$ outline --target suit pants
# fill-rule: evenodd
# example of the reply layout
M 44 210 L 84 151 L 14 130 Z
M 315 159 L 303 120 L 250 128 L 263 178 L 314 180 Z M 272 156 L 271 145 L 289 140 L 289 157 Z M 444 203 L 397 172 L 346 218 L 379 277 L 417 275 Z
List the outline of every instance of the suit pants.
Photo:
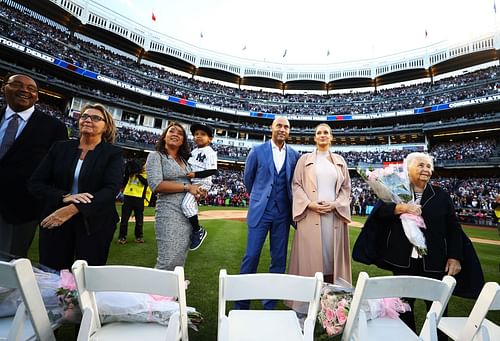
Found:
M 122 211 L 120 225 L 120 229 L 119 238 L 124 238 L 127 236 L 128 226 L 128 222 L 133 210 L 135 219 L 135 238 L 137 239 L 143 237 L 143 231 L 144 209 L 144 199 L 141 197 L 137 197 L 125 195 L 124 200 L 122 207 Z
M 270 247 L 271 263 L 269 269 L 269 273 L 284 273 L 286 269 L 287 251 L 290 226 L 290 213 L 288 209 L 286 212 L 280 212 L 274 207 L 265 211 L 258 225 L 248 227 L 248 234 L 246 251 L 240 269 L 240 274 L 247 274 L 256 273 L 263 245 L 269 231 L 270 237 Z M 237 301 L 234 305 L 235 309 L 249 309 L 250 301 Z M 263 301 L 265 309 L 272 309 L 276 306 L 276 301 Z
M 33 240 L 36 231 L 37 221 L 35 220 L 18 224 L 12 224 L 4 220 L 0 214 L 0 260 L 9 260 L 13 258 L 27 258 L 29 249 Z
M 70 269 L 73 263 L 76 259 L 86 260 L 89 265 L 105 265 L 107 261 L 110 246 L 117 225 L 107 226 L 102 226 L 91 234 L 87 233 L 84 222 L 79 214 L 69 220 L 61 226 L 51 229 L 40 228 L 39 239 L 39 263 L 55 270 Z
M 428 272 L 424 271 L 423 262 L 423 258 L 410 258 L 410 268 L 400 268 L 394 267 L 393 272 L 394 275 L 402 275 L 419 276 L 431 278 L 435 279 L 440 280 L 445 276 L 445 272 Z M 415 298 L 405 298 L 409 305 L 410 305 L 411 311 L 400 314 L 400 319 L 406 324 L 416 333 L 416 328 L 414 312 L 414 308 Z M 438 341 L 445 341 L 449 338 L 442 332 L 438 330 Z M 428 312 L 432 304 L 432 301 L 424 301 Z M 447 316 L 448 308 L 446 307 L 443 313 L 443 316 Z

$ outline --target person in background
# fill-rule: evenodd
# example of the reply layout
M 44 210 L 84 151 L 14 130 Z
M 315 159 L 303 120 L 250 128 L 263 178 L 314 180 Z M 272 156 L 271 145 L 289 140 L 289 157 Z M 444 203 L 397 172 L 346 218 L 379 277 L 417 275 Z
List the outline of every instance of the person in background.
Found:
M 500 234 L 500 195 L 499 193 L 496 197 L 495 202 L 492 203 L 493 215 L 493 217 L 496 223 L 498 230 L 499 236 Z
M 157 194 L 155 217 L 155 228 L 157 244 L 157 261 L 155 267 L 159 269 L 172 270 L 177 266 L 184 266 L 191 240 L 191 224 L 182 211 L 181 204 L 187 191 L 196 197 L 205 193 L 200 185 L 191 184 L 187 175 L 191 170 L 187 162 L 190 156 L 190 152 L 186 133 L 182 125 L 176 122 L 171 122 L 162 134 L 156 145 L 156 151 L 149 154 L 146 163 L 146 172 L 149 185 L 153 192 Z
M 144 167 L 138 160 L 131 160 L 127 162 L 125 169 L 125 173 L 122 185 L 124 187 L 123 194 L 123 202 L 121 214 L 119 238 L 118 239 L 118 244 L 123 245 L 127 242 L 126 235 L 127 237 L 128 223 L 132 211 L 134 212 L 135 222 L 135 229 L 134 231 L 136 243 L 144 243 L 143 233 L 144 211 L 144 207 L 151 197 L 151 191 L 149 188 L 147 181 L 147 175 Z
M 246 250 L 240 268 L 240 274 L 256 273 L 262 248 L 268 232 L 270 236 L 270 245 L 271 263 L 268 272 L 275 273 L 284 273 L 286 269 L 287 250 L 290 226 L 292 222 L 291 210 L 292 204 L 292 195 L 291 182 L 296 163 L 299 157 L 299 153 L 285 143 L 289 135 L 290 129 L 289 121 L 284 117 L 276 117 L 271 126 L 271 140 L 260 145 L 253 147 L 246 160 L 244 172 L 244 182 L 250 197 L 250 203 L 247 217 L 248 231 Z M 235 301 L 234 309 L 249 309 L 250 301 Z M 264 301 L 265 309 L 273 309 L 277 301 Z
M 197 147 L 191 152 L 191 156 L 188 161 L 192 171 L 186 175 L 190 178 L 192 183 L 201 185 L 205 192 L 209 191 L 212 185 L 212 181 L 211 177 L 217 172 L 217 154 L 209 144 L 212 140 L 213 136 L 212 128 L 202 124 L 192 124 L 190 129 Z M 198 216 L 198 201 L 189 191 L 185 196 L 182 203 L 182 209 L 184 214 L 190 221 L 192 228 L 190 250 L 193 251 L 199 248 L 206 237 L 207 232 L 204 228 L 200 226 Z
M 43 204 L 39 237 L 39 263 L 55 270 L 70 269 L 76 258 L 85 260 L 91 265 L 106 265 L 109 249 L 119 218 L 115 205 L 115 199 L 120 189 L 123 172 L 123 164 L 122 149 L 114 145 L 116 129 L 112 116 L 102 104 L 86 104 L 82 109 L 78 122 L 80 135 L 80 139 L 55 143 L 30 179 L 29 189 Z
M 36 108 L 35 104 L 38 100 L 38 86 L 34 79 L 24 74 L 7 74 L 4 79 L 1 90 L 7 105 L 0 112 L 0 185 L 3 195 L 0 196 L 0 260 L 8 260 L 13 257 L 26 257 L 36 231 L 40 211 L 35 199 L 28 189 L 27 184 L 28 180 L 55 141 L 68 139 L 67 130 L 64 124 L 56 118 L 47 115 Z

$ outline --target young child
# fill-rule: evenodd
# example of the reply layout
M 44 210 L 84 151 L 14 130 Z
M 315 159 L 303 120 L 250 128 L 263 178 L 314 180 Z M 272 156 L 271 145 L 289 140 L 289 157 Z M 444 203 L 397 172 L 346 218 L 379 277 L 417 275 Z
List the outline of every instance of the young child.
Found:
M 198 184 L 208 192 L 212 184 L 211 176 L 217 172 L 217 154 L 209 145 L 213 138 L 213 133 L 211 128 L 202 124 L 197 123 L 190 126 L 190 130 L 194 138 L 194 141 L 197 147 L 191 152 L 191 156 L 188 161 L 192 171 L 187 174 L 193 184 Z M 192 226 L 192 232 L 190 250 L 195 250 L 199 248 L 204 240 L 207 234 L 206 230 L 199 225 L 198 214 L 198 204 L 196 199 L 189 191 L 185 196 L 182 203 L 182 209 L 183 213 L 189 220 Z

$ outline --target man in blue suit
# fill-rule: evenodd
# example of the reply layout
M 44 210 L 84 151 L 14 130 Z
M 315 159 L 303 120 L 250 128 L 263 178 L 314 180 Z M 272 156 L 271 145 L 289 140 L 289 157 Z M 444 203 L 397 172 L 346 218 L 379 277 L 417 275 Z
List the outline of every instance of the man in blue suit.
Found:
M 247 190 L 250 195 L 250 203 L 247 217 L 248 235 L 246 251 L 240 267 L 240 274 L 256 273 L 262 248 L 268 232 L 270 236 L 270 247 L 271 261 L 269 272 L 274 273 L 284 273 L 286 268 L 287 250 L 290 225 L 292 221 L 291 209 L 292 205 L 292 198 L 291 183 L 296 163 L 299 157 L 299 153 L 285 143 L 289 135 L 290 127 L 289 121 L 283 117 L 277 117 L 271 125 L 272 133 L 271 141 L 253 147 L 247 158 L 244 173 L 244 182 Z M 234 304 L 235 309 L 249 309 L 249 301 L 238 301 Z M 265 309 L 273 309 L 277 301 L 264 301 Z

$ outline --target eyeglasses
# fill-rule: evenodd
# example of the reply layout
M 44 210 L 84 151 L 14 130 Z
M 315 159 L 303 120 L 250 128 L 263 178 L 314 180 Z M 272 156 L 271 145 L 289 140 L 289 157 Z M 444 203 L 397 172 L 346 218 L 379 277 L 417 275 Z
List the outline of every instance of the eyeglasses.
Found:
M 102 117 L 98 115 L 96 115 L 82 114 L 79 119 L 84 121 L 90 118 L 91 121 L 94 122 L 104 121 L 105 119 Z
M 36 86 L 30 85 L 26 85 L 23 83 L 19 81 L 13 81 L 5 83 L 16 90 L 26 87 L 26 88 L 28 91 L 33 93 L 38 92 L 38 90 Z

